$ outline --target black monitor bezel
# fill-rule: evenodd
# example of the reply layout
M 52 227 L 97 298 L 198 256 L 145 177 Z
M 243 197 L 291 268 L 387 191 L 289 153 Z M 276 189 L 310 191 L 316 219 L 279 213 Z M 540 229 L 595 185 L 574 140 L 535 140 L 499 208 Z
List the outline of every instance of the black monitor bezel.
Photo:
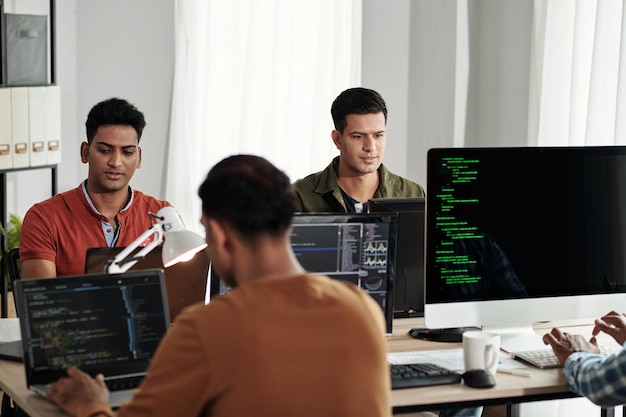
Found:
M 433 148 L 428 151 L 427 182 L 427 188 L 432 193 L 436 193 L 438 189 L 438 182 L 436 172 L 441 169 L 441 162 L 444 157 L 449 158 L 462 157 L 471 159 L 485 157 L 502 160 L 517 158 L 528 161 L 528 170 L 534 169 L 532 162 L 547 157 L 570 162 L 574 158 L 621 157 L 626 158 L 626 146 L 548 146 L 546 147 L 477 147 L 455 148 Z M 458 302 L 464 300 L 434 300 L 432 294 L 436 285 L 432 277 L 436 275 L 433 264 L 434 256 L 432 249 L 434 245 L 433 240 L 436 214 L 434 210 L 435 204 L 434 199 L 431 199 L 426 208 L 427 214 L 425 272 L 425 304 L 439 304 L 449 302 Z M 560 297 L 584 295 L 592 295 L 596 292 L 582 293 L 578 292 L 571 294 L 566 293 L 558 294 L 544 294 L 536 295 L 532 294 L 527 298 L 539 298 Z M 564 179 L 563 186 L 575 186 Z M 579 204 L 585 202 L 582 193 L 579 199 Z

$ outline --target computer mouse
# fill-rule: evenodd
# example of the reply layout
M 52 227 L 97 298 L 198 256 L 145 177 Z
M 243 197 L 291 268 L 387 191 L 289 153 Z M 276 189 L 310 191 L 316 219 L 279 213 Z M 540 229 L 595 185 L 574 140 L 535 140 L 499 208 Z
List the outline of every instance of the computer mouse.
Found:
M 489 388 L 494 387 L 496 383 L 495 379 L 490 371 L 483 369 L 473 369 L 466 372 L 462 374 L 463 381 L 467 386 L 475 388 Z

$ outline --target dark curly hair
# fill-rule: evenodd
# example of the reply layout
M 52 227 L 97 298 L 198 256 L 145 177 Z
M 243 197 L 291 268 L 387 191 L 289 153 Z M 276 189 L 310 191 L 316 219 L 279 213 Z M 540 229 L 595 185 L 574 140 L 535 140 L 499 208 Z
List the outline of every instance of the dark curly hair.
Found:
M 110 98 L 97 104 L 90 110 L 85 124 L 86 128 L 87 141 L 90 145 L 95 136 L 99 127 L 106 125 L 127 125 L 132 126 L 137 133 L 138 141 L 139 141 L 146 123 L 143 113 L 134 106 L 124 99 L 114 98 Z
M 198 194 L 202 201 L 202 208 L 205 216 L 224 222 L 232 228 L 243 237 L 251 241 L 262 235 L 278 236 L 287 230 L 291 225 L 293 214 L 295 210 L 295 193 L 288 176 L 265 159 L 261 157 L 249 155 L 234 155 L 226 158 L 214 166 L 209 172 L 206 178 L 199 188 Z

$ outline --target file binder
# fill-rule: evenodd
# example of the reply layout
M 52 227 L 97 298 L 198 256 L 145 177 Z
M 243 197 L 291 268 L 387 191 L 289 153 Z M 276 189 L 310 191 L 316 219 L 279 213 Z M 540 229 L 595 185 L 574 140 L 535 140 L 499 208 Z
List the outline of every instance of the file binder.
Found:
M 29 116 L 28 93 L 28 87 L 15 87 L 11 89 L 11 108 L 12 130 L 12 152 L 13 168 L 29 167 L 30 163 L 29 150 Z
M 47 130 L 46 127 L 47 122 L 46 117 L 46 87 L 29 87 L 28 91 L 29 93 L 29 138 L 30 166 L 39 166 L 46 165 L 47 161 L 47 156 L 45 143 Z
M 0 88 L 0 169 L 9 169 L 13 167 L 12 158 L 12 153 L 11 149 L 12 145 L 12 131 L 11 108 L 11 88 Z
M 61 163 L 61 138 L 62 134 L 61 129 L 61 101 L 60 86 L 48 86 L 46 89 L 46 136 L 47 140 L 46 147 L 46 160 L 49 165 Z

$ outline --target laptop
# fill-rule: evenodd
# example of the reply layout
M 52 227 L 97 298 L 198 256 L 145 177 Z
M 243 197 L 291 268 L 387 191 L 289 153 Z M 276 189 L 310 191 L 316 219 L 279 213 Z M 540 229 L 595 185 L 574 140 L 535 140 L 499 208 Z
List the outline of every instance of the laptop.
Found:
M 192 304 L 205 301 L 210 262 L 206 251 L 200 251 L 189 261 L 181 262 L 164 269 L 162 258 L 162 246 L 158 246 L 145 256 L 145 258 L 136 263 L 130 270 L 151 269 L 163 269 L 164 271 L 171 320 L 174 321 L 180 312 L 186 307 Z M 86 254 L 85 273 L 102 273 L 107 262 L 111 260 L 125 248 L 123 247 L 100 247 L 88 249 Z
M 111 383 L 132 380 L 138 381 L 142 379 L 158 346 L 170 323 L 163 270 L 151 269 L 112 275 L 104 274 L 92 274 L 45 279 L 17 280 L 15 289 L 20 313 L 20 324 L 27 388 L 42 395 L 47 392 L 49 384 L 65 376 L 67 367 L 75 366 L 93 376 L 102 372 L 111 392 L 110 405 L 115 408 L 130 399 L 134 388 L 116 389 Z

